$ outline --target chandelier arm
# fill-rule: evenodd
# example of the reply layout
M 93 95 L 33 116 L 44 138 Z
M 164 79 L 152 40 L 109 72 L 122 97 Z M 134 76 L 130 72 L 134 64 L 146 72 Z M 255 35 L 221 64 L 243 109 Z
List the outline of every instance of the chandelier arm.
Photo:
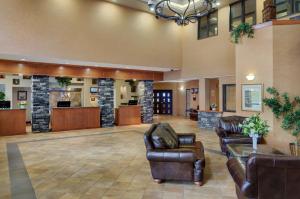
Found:
M 172 8 L 169 3 L 170 1 L 171 0 L 166 0 L 168 8 L 173 12 L 179 16 L 182 17 L 182 14 L 181 14 Z M 176 18 L 177 18 L 177 17 L 176 16 Z
M 188 5 L 184 12 L 183 17 L 185 18 L 187 10 L 188 10 L 190 6 L 190 1 L 192 0 L 188 0 Z

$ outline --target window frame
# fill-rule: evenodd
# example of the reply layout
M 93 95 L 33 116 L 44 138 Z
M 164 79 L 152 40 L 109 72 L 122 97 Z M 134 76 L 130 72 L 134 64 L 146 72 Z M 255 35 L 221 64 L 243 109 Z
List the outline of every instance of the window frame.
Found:
M 219 30 L 218 21 L 219 23 L 218 9 L 216 9 L 210 12 L 206 15 L 202 16 L 198 18 L 198 33 L 197 37 L 199 41 L 200 40 L 206 39 L 212 37 L 218 36 Z M 215 35 L 209 36 L 209 32 L 211 24 L 210 25 L 210 20 L 209 20 L 211 15 L 215 14 L 216 12 L 217 18 L 217 33 Z M 200 34 L 201 22 L 201 18 L 203 18 L 204 17 L 208 18 L 207 19 L 206 37 L 202 38 L 200 38 Z
M 245 23 L 246 16 L 251 15 L 255 14 L 254 15 L 254 24 L 253 24 L 254 26 L 257 22 L 257 15 L 256 17 L 257 11 L 256 7 L 257 5 L 256 0 L 252 0 L 255 2 L 255 11 L 250 12 L 248 13 L 244 13 L 246 12 L 246 8 L 245 3 L 247 0 L 242 0 L 235 2 L 231 4 L 230 5 L 229 22 L 229 31 L 232 31 L 233 30 L 232 23 L 233 20 L 232 15 L 231 9 L 232 11 L 232 6 L 237 4 L 241 4 L 241 22 L 244 23 Z
M 230 112 L 235 113 L 237 111 L 235 107 L 235 110 L 227 110 L 227 99 L 226 101 L 227 97 L 227 92 L 226 88 L 229 87 L 234 86 L 236 90 L 236 84 L 223 84 L 222 87 L 222 106 L 223 112 Z

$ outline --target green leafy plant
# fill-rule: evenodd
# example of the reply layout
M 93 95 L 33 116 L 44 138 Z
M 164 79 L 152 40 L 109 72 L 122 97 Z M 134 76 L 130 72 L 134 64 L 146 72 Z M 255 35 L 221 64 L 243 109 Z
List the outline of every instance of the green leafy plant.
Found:
M 250 117 L 245 119 L 243 123 L 238 126 L 242 128 L 242 133 L 245 135 L 250 136 L 253 132 L 253 134 L 262 135 L 262 136 L 267 135 L 267 134 L 269 131 L 269 126 L 267 123 L 267 121 L 263 120 L 260 116 L 260 114 L 256 114 L 251 116 Z
M 246 23 L 242 23 L 237 26 L 238 27 L 233 28 L 232 32 L 231 33 L 231 40 L 232 42 L 237 44 L 238 43 L 239 43 L 240 38 L 245 35 L 249 38 L 253 38 L 254 36 L 254 30 L 252 26 L 250 24 Z
M 55 78 L 60 86 L 63 87 L 67 87 L 71 85 L 72 78 L 68 77 L 55 77 Z
M 272 96 L 269 98 L 264 98 L 263 103 L 271 109 L 277 119 L 283 118 L 282 119 L 281 127 L 285 130 L 287 130 L 291 131 L 292 135 L 296 137 L 298 137 L 300 133 L 300 98 L 299 96 L 295 97 L 292 101 L 291 99 L 287 93 L 280 94 L 275 88 L 271 87 L 270 87 L 266 89 L 268 90 L 266 91 Z
M 0 101 L 4 101 L 6 96 L 5 97 L 5 93 L 1 91 L 0 92 Z

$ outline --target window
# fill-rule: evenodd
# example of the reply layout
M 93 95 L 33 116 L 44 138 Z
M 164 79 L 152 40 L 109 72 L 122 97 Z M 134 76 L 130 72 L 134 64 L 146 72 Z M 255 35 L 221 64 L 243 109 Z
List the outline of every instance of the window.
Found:
M 286 16 L 290 14 L 291 14 L 291 8 L 288 1 L 286 0 L 275 0 L 276 10 L 276 18 L 281 18 Z
M 300 0 L 294 0 L 294 5 L 295 13 L 299 13 L 300 11 Z
M 208 15 L 201 17 L 198 21 L 198 39 L 202 39 L 218 35 L 218 12 L 216 11 L 213 12 L 208 14 Z
M 275 0 L 276 10 L 276 17 L 279 18 L 285 17 L 294 13 L 299 13 L 300 11 L 300 0 Z
M 234 84 L 226 84 L 224 85 L 223 86 L 223 111 L 226 112 L 236 112 L 236 85 Z
M 248 23 L 251 25 L 257 24 L 256 23 L 256 0 L 243 0 L 238 2 L 237 2 L 230 5 L 230 30 L 237 26 L 241 23 Z

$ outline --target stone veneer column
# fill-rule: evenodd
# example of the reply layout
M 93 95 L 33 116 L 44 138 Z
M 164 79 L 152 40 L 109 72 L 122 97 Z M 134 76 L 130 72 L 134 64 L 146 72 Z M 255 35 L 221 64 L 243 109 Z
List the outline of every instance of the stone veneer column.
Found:
M 34 75 L 32 78 L 32 132 L 48 132 L 49 130 L 49 125 L 50 117 L 49 110 L 50 112 L 49 103 L 49 76 L 38 76 Z
M 142 107 L 142 122 L 145 123 L 153 123 L 153 81 L 147 80 L 145 81 L 140 81 L 138 85 L 138 90 L 140 102 L 140 104 Z
M 101 117 L 101 126 L 104 127 L 113 127 L 114 125 L 114 80 L 110 78 L 102 78 L 98 80 L 99 92 L 99 103 L 101 114 L 100 119 Z

